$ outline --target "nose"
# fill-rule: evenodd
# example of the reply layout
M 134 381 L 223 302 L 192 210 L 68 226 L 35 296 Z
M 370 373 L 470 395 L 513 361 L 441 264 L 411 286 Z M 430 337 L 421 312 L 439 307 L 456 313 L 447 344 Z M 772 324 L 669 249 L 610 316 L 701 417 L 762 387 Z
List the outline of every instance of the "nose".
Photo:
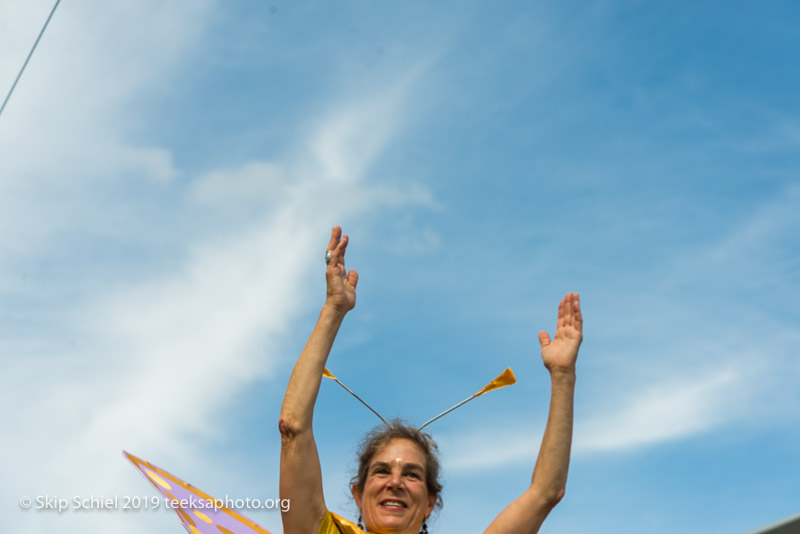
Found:
M 403 481 L 402 472 L 396 469 L 392 471 L 391 476 L 389 480 L 390 487 L 399 488 L 403 487 Z

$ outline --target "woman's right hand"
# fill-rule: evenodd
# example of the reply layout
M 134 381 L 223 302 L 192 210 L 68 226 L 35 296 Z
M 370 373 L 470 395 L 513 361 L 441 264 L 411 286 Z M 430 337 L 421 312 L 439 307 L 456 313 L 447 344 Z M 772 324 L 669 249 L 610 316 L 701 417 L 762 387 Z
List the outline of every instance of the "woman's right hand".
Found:
M 327 292 L 326 305 L 338 312 L 345 313 L 354 308 L 356 300 L 356 287 L 358 280 L 358 274 L 355 270 L 345 271 L 345 253 L 349 239 L 347 235 L 342 235 L 341 227 L 335 226 L 332 231 L 327 250 L 331 252 L 331 258 L 326 270 Z
M 347 312 L 354 307 L 356 298 L 355 290 L 358 279 L 357 272 L 345 270 L 344 258 L 348 240 L 339 226 L 333 228 L 327 249 L 331 254 L 326 270 L 327 298 L 316 324 L 294 367 L 284 398 L 279 423 L 281 438 L 280 498 L 292 500 L 291 510 L 282 514 L 283 534 L 306 534 L 318 532 L 326 513 L 321 471 L 318 452 L 312 429 L 313 413 L 325 366 L 337 333 Z

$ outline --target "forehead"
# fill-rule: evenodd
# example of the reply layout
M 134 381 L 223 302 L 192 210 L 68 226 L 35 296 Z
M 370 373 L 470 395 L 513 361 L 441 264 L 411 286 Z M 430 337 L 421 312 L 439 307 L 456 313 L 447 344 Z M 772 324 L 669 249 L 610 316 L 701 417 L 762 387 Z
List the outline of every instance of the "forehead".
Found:
M 371 464 L 379 462 L 394 464 L 393 463 L 407 464 L 412 463 L 425 467 L 425 456 L 421 448 L 415 442 L 402 438 L 395 438 L 378 450 L 372 459 Z

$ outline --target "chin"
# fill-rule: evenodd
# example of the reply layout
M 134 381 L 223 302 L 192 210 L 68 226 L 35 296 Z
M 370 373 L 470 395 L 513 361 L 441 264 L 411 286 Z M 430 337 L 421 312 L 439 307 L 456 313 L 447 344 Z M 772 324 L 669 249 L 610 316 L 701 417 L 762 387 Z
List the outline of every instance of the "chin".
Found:
M 376 523 L 370 530 L 380 533 L 385 532 L 390 532 L 403 531 L 409 528 L 414 523 L 407 517 L 399 517 L 395 516 L 389 517 L 379 515 L 376 518 Z

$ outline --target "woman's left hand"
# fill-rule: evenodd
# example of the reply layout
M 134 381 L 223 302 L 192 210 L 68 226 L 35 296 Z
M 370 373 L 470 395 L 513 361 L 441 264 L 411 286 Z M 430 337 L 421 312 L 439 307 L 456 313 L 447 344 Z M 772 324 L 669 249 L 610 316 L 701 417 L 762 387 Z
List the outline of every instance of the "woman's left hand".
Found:
M 568 293 L 559 304 L 557 326 L 554 341 L 546 331 L 541 331 L 538 336 L 541 345 L 542 357 L 544 364 L 551 373 L 562 371 L 574 372 L 579 347 L 582 341 L 582 319 L 578 293 Z

